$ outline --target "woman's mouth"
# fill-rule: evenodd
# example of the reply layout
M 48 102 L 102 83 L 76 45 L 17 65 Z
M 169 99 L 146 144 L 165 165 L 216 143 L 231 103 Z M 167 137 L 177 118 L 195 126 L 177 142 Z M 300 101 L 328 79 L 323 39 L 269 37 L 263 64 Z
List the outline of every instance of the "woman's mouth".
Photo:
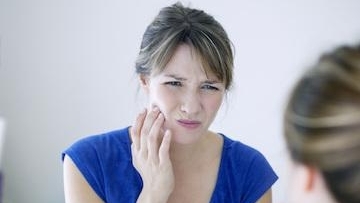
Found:
M 176 121 L 180 124 L 178 125 L 181 125 L 183 127 L 187 128 L 188 129 L 194 129 L 200 126 L 201 124 L 201 122 L 200 121 L 192 120 L 182 119 L 180 119 Z

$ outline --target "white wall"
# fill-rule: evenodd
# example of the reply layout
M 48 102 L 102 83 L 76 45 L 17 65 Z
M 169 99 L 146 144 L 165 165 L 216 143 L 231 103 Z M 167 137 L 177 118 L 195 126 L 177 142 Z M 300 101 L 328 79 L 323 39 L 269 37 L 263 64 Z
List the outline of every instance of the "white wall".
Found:
M 5 118 L 7 124 L 3 162 L 3 169 L 5 176 L 5 203 L 33 202 L 40 203 L 57 203 L 64 202 L 62 187 L 62 163 L 60 157 L 61 151 L 80 137 L 130 125 L 142 102 L 137 100 L 136 91 L 136 82 L 133 74 L 135 57 L 137 53 L 143 31 L 161 7 L 168 5 L 174 1 L 106 0 L 0 0 L 0 117 Z M 338 1 L 334 0 L 258 1 L 234 0 L 193 0 L 190 5 L 203 9 L 213 15 L 224 25 L 236 48 L 235 75 L 236 86 L 230 94 L 227 102 L 212 128 L 253 146 L 263 152 L 280 176 L 280 180 L 274 186 L 274 202 L 283 202 L 286 177 L 285 151 L 282 140 L 281 116 L 286 96 L 290 87 L 301 72 L 316 59 L 318 54 L 340 43 L 360 40 L 360 1 L 354 0 Z

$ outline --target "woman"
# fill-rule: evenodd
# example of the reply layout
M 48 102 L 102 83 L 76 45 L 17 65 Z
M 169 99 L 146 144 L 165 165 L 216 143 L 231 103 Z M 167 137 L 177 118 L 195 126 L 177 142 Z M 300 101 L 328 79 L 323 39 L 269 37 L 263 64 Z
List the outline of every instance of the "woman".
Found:
M 139 202 L 216 202 L 271 203 L 271 187 L 277 177 L 263 156 L 257 151 L 239 142 L 234 141 L 224 135 L 212 132 L 208 130 L 220 107 L 226 92 L 232 84 L 233 55 L 230 41 L 221 25 L 211 16 L 200 10 L 184 7 L 178 3 L 168 7 L 163 8 L 144 33 L 140 51 L 136 63 L 136 68 L 141 88 L 148 97 L 149 105 L 138 116 L 134 124 L 130 127 L 100 135 L 88 137 L 77 142 L 64 152 L 64 185 L 66 202 Z
M 344 46 L 336 49 L 331 53 L 322 56 L 318 63 L 303 76 L 291 94 L 285 114 L 284 126 L 287 144 L 294 162 L 291 180 L 291 190 L 288 202 L 293 203 L 299 202 L 316 203 L 360 203 L 360 197 L 360 46 L 354 47 Z

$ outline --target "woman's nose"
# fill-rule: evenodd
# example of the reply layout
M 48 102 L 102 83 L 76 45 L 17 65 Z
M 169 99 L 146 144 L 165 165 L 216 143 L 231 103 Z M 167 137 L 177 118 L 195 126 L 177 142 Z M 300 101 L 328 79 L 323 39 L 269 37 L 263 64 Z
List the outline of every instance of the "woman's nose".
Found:
M 181 98 L 181 111 L 189 115 L 194 115 L 198 113 L 201 109 L 201 100 L 200 96 L 198 92 L 189 92 Z

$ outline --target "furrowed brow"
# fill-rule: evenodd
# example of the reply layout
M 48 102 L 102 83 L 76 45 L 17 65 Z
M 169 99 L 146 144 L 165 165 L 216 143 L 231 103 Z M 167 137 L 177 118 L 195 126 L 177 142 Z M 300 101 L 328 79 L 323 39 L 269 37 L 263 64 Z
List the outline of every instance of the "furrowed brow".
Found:
M 169 77 L 170 77 L 180 81 L 185 81 L 186 79 L 176 75 L 172 74 L 168 74 L 164 76 Z
M 204 83 L 209 84 L 215 84 L 222 83 L 220 81 L 216 80 L 208 80 L 204 81 Z

